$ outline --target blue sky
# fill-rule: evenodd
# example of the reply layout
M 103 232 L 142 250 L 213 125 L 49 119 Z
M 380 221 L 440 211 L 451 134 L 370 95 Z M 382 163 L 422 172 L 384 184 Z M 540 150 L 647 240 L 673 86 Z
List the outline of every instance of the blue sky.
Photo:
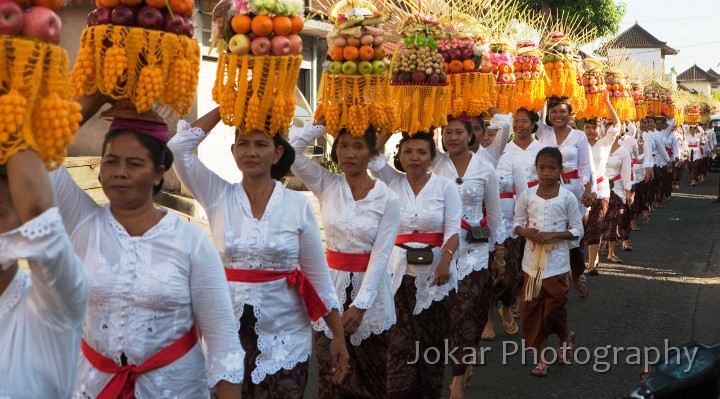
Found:
M 711 68 L 720 73 L 720 52 L 720 1 L 714 0 L 685 0 L 681 1 L 657 0 L 626 0 L 627 8 L 625 16 L 619 28 L 619 33 L 630 27 L 637 21 L 641 26 L 660 40 L 666 41 L 669 46 L 680 51 L 678 55 L 666 57 L 666 73 L 674 66 L 679 74 L 695 63 L 704 70 Z

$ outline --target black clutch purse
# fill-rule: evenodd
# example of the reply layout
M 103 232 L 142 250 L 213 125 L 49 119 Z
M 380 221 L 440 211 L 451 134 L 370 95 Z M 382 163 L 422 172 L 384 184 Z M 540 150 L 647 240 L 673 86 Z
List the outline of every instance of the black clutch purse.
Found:
M 423 265 L 432 264 L 433 260 L 433 252 L 432 250 L 433 246 L 429 245 L 424 248 L 414 248 L 407 246 L 403 244 L 397 244 L 397 246 L 402 248 L 406 250 L 406 259 L 408 264 Z
M 479 226 L 472 226 L 467 232 L 466 237 L 466 241 L 470 243 L 488 243 L 490 235 L 489 229 L 487 227 Z

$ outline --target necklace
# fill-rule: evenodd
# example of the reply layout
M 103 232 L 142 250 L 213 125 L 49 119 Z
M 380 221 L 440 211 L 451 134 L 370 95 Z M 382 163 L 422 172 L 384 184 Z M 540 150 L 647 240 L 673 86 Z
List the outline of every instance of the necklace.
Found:
M 550 192 L 546 192 L 540 188 L 540 186 L 539 185 L 537 191 L 543 194 L 544 195 L 550 195 L 555 194 L 556 191 L 559 191 L 559 186 L 558 186 Z

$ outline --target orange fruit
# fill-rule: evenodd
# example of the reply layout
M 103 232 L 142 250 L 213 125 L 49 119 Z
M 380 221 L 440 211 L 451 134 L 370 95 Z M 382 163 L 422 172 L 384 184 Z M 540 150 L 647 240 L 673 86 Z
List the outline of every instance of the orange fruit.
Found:
M 273 28 L 273 33 L 278 36 L 286 36 L 292 33 L 292 23 L 289 17 L 285 16 L 276 16 L 272 18 Z
M 549 71 L 554 69 L 554 63 L 550 62 L 546 63 L 544 65 L 545 70 Z
M 361 60 L 366 61 L 372 60 L 374 58 L 375 52 L 372 46 L 368 45 L 364 45 L 366 46 L 361 46 L 359 50 L 359 56 Z
M 103 4 L 101 0 L 95 0 L 96 9 L 97 8 L 102 8 L 103 6 Z
M 511 66 L 506 64 L 503 64 L 499 66 L 499 71 L 504 74 L 508 74 L 513 72 Z
M 465 72 L 469 72 L 474 71 L 476 67 L 475 62 L 471 59 L 467 59 L 463 61 L 463 68 Z
M 100 0 L 102 7 L 109 8 L 113 8 L 118 6 L 119 4 L 120 6 L 120 1 L 118 0 Z M 165 4 L 164 0 L 163 1 L 163 7 Z
M 482 65 L 481 70 L 482 73 L 488 73 L 492 72 L 492 65 L 486 62 L 486 63 Z
M 252 32 L 259 36 L 268 36 L 273 30 L 273 23 L 271 18 L 267 16 L 263 15 L 258 15 L 252 18 L 251 24 L 251 28 Z
M 520 62 L 516 61 L 513 65 L 514 69 L 519 71 L 522 70 L 522 64 Z
M 554 63 L 554 69 L 559 70 L 564 69 L 564 65 L 563 62 L 558 61 Z
M 336 46 L 331 49 L 329 54 L 332 60 L 335 61 L 341 61 L 345 58 L 343 58 L 343 53 L 344 47 Z
M 453 73 L 459 73 L 463 72 L 464 68 L 463 62 L 462 62 L 458 60 L 452 60 L 449 65 L 450 72 Z
M 533 67 L 533 64 L 531 63 L 524 63 L 523 62 L 521 71 L 532 71 Z M 519 70 L 517 67 L 516 70 Z
M 385 52 L 384 48 L 381 46 L 376 46 L 378 47 L 374 47 L 374 54 L 373 59 L 376 60 L 380 60 L 384 59 L 385 55 L 386 55 Z
M 136 6 L 142 3 L 144 1 L 142 0 L 120 0 L 120 2 L 123 6 L 124 5 L 132 7 Z M 43 0 L 38 0 L 41 1 Z
M 194 8 L 195 8 L 193 0 L 184 0 L 186 6 L 186 10 L 187 10 L 183 15 L 186 17 L 190 18 L 194 12 Z
M 232 30 L 236 33 L 241 34 L 245 34 L 250 32 L 252 19 L 248 15 L 244 14 L 236 14 L 231 20 L 231 24 Z
M 145 0 L 145 3 L 149 6 L 156 8 L 161 9 L 165 8 L 167 5 L 166 0 Z M 102 0 L 105 5 L 105 7 L 112 7 L 107 5 L 108 1 L 115 1 L 119 3 L 119 1 L 117 0 Z
M 62 3 L 62 0 L 33 0 L 32 3 L 33 6 L 39 6 L 51 9 L 51 10 L 56 11 L 59 9 Z
M 356 60 L 359 56 L 359 51 L 357 47 L 353 46 L 345 46 L 343 50 L 343 55 L 344 59 L 351 61 Z
M 532 63 L 532 71 L 540 71 L 542 64 L 538 63 L 534 63 L 533 65 Z
M 496 64 L 492 64 L 492 65 L 491 69 L 493 73 L 495 73 L 499 72 L 499 66 Z
M 612 86 L 612 90 L 615 91 L 621 90 L 619 88 L 619 85 L 617 84 L 613 84 Z
M 290 17 L 290 20 L 292 25 L 291 34 L 297 34 L 303 30 L 304 26 L 304 21 L 301 17 L 297 16 L 292 16 L 294 17 Z
M 573 67 L 571 63 L 569 62 L 564 62 L 563 65 L 564 69 L 572 69 Z
M 185 1 L 186 0 L 169 0 L 168 2 L 172 12 L 177 14 L 184 15 L 187 13 L 187 5 Z M 134 0 L 120 0 L 123 1 L 136 1 Z

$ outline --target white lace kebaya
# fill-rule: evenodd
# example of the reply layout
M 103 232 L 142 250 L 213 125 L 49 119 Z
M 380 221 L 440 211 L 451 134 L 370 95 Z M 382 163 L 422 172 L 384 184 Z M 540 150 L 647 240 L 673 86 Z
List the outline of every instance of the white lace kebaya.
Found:
M 194 151 L 207 135 L 200 129 L 191 127 L 186 121 L 179 121 L 177 134 L 168 144 L 175 156 L 174 168 L 183 183 L 200 203 L 207 213 L 214 243 L 225 267 L 234 269 L 290 272 L 300 267 L 328 310 L 341 308 L 330 277 L 318 226 L 310 202 L 304 195 L 285 188 L 277 182 L 263 215 L 259 220 L 253 216 L 248 197 L 241 183 L 231 184 L 211 171 L 199 160 Z M 312 351 L 312 326 L 305 306 L 296 288 L 290 287 L 284 279 L 259 283 L 229 282 L 238 328 L 245 304 L 253 306 L 257 322 L 258 347 L 260 352 L 251 378 L 256 385 L 281 369 L 293 369 L 298 363 L 307 361 Z
M 375 159 L 367 167 L 391 188 L 400 199 L 401 211 L 400 227 L 397 235 L 410 234 L 414 232 L 427 233 L 443 233 L 443 244 L 453 235 L 460 233 L 460 220 L 462 216 L 462 205 L 454 182 L 433 173 L 419 194 L 415 195 L 407 180 L 406 176 L 388 165 L 386 156 L 380 155 Z M 394 245 L 388 267 L 393 286 L 393 295 L 399 288 L 405 274 L 416 277 L 415 284 L 417 288 L 416 303 L 413 314 L 418 314 L 430 307 L 433 301 L 442 301 L 452 290 L 457 288 L 457 268 L 451 263 L 449 281 L 443 285 L 430 286 L 433 280 L 435 270 L 441 257 L 441 246 L 432 248 L 433 254 L 433 263 L 428 265 L 407 265 L 406 250 Z M 427 244 L 409 242 L 406 246 L 416 248 L 425 248 Z
M 71 397 L 80 345 L 82 325 L 87 307 L 88 283 L 82 264 L 76 255 L 65 231 L 57 208 L 51 208 L 18 228 L 0 235 L 0 262 L 4 270 L 22 258 L 27 260 L 32 276 L 20 268 L 0 298 L 0 394 L 0 398 L 28 399 L 45 398 L 67 399 Z
M 399 199 L 386 184 L 378 180 L 365 198 L 355 201 L 349 186 L 344 176 L 332 173 L 303 155 L 308 145 L 326 133 L 325 126 L 309 126 L 296 136 L 291 135 L 290 142 L 296 150 L 296 157 L 292 170 L 313 193 L 319 200 L 328 249 L 343 254 L 371 254 L 366 272 L 351 272 L 330 268 L 330 274 L 341 305 L 346 302 L 346 291 L 352 280 L 351 302 L 350 306 L 366 310 L 361 323 L 356 332 L 350 336 L 351 343 L 357 346 L 372 334 L 381 334 L 395 324 L 396 318 L 391 282 L 387 271 L 388 263 L 400 222 L 400 208 Z M 322 318 L 314 323 L 314 328 L 325 333 L 330 338 L 334 337 Z
M 89 309 L 82 337 L 91 348 L 120 366 L 124 355 L 129 365 L 139 365 L 186 334 L 197 323 L 207 346 L 207 360 L 199 341 L 186 354 L 169 365 L 141 374 L 135 385 L 136 398 L 209 398 L 209 390 L 222 380 L 241 384 L 244 374 L 244 352 L 240 345 L 222 264 L 204 231 L 169 212 L 153 227 L 140 237 L 132 237 L 114 217 L 108 206 L 100 206 L 77 185 L 63 166 L 50 174 L 56 198 L 76 252 L 83 261 L 90 283 Z M 81 354 L 78 363 L 78 375 L 74 398 L 95 398 L 112 378 L 112 374 L 100 372 Z
M 461 199 L 462 211 L 462 219 L 466 219 L 471 226 L 478 226 L 485 215 L 482 210 L 484 201 L 487 213 L 487 226 L 490 231 L 490 238 L 489 243 L 469 243 L 465 238 L 467 230 L 461 230 L 457 256 L 458 279 L 461 280 L 473 272 L 488 268 L 488 260 L 490 248 L 490 244 L 502 244 L 506 238 L 506 232 L 501 213 L 499 193 L 498 178 L 493 165 L 476 154 L 472 153 L 471 158 L 464 174 L 461 178 L 453 162 L 447 153 L 438 153 L 433 168 L 433 172 L 452 181 Z

